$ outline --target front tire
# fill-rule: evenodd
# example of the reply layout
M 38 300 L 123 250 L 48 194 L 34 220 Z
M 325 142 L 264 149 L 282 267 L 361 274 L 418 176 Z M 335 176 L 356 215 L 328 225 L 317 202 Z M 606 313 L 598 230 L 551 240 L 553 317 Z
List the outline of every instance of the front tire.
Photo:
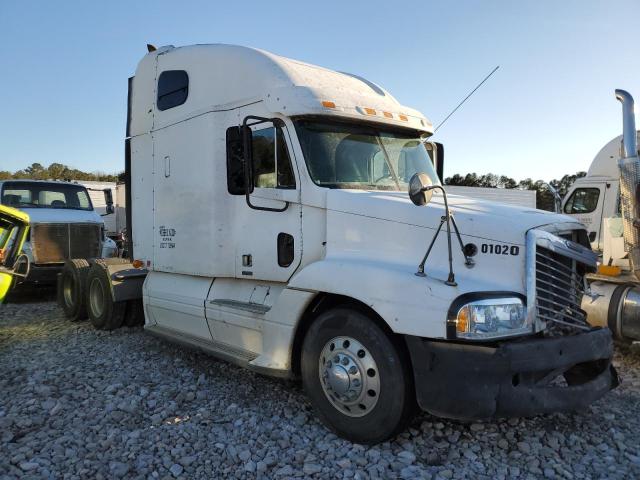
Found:
M 306 335 L 302 348 L 301 371 L 304 388 L 312 403 L 317 415 L 323 423 L 341 437 L 361 444 L 375 444 L 393 437 L 406 427 L 415 413 L 415 393 L 408 359 L 401 345 L 380 328 L 368 315 L 358 310 L 340 307 L 323 313 L 314 321 Z

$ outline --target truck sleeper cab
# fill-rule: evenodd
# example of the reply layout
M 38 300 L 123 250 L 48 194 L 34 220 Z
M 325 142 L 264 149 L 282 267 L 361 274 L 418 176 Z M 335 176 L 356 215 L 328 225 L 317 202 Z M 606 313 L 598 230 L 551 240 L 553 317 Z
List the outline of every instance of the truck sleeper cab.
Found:
M 609 330 L 590 328 L 580 307 L 581 276 L 595 265 L 583 227 L 566 216 L 450 195 L 447 202 L 459 228 L 465 256 L 455 249 L 452 261 L 456 281 L 448 282 L 447 235 L 437 237 L 421 277 L 414 273 L 446 210 L 442 193 L 435 192 L 426 208 L 413 205 L 406 192 L 415 173 L 421 173 L 434 185 L 441 184 L 424 144 L 432 132 L 431 122 L 420 113 L 400 104 L 390 93 L 368 80 L 280 57 L 264 51 L 229 45 L 199 45 L 154 49 L 142 59 L 130 83 L 125 159 L 131 264 L 95 267 L 94 282 L 87 289 L 88 314 L 100 328 L 114 328 L 122 323 L 122 303 L 141 295 L 147 332 L 202 349 L 260 373 L 300 378 L 319 418 L 337 434 L 360 443 L 379 443 L 405 428 L 417 406 L 443 417 L 471 419 L 581 409 L 617 385 Z M 107 303 L 115 318 L 104 318 Z M 554 385 L 559 376 L 565 385 Z

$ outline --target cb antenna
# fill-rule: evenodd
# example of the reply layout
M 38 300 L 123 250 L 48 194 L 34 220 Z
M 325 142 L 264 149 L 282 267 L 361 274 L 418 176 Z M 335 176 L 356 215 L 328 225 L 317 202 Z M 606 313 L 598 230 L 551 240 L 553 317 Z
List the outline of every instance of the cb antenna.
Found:
M 467 95 L 437 126 L 434 130 L 434 135 L 441 126 L 461 107 L 480 87 L 498 70 L 500 66 L 498 65 Z

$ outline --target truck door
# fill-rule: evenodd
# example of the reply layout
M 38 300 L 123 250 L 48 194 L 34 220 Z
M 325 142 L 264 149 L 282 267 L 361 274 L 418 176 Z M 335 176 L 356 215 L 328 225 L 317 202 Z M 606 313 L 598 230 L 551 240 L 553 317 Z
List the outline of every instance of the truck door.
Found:
M 25 255 L 20 255 L 21 250 L 29 229 L 29 216 L 21 211 L 6 206 L 0 205 L 0 303 L 2 303 L 12 284 L 13 276 L 27 276 L 29 268 L 28 260 Z
M 569 192 L 563 207 L 563 212 L 574 217 L 586 227 L 588 231 L 589 239 L 594 249 L 601 249 L 601 236 L 603 205 L 604 205 L 606 185 L 605 183 L 596 183 L 590 184 L 582 183 Z
M 299 177 L 288 129 L 283 123 L 261 122 L 253 125 L 251 137 L 253 176 L 248 184 L 252 186 L 248 199 L 245 192 L 242 134 L 238 127 L 247 115 L 261 115 L 243 108 L 226 132 L 227 148 L 227 187 L 231 220 L 228 224 L 231 237 L 235 243 L 235 278 L 215 278 L 206 301 L 206 316 L 214 341 L 219 345 L 231 346 L 234 354 L 250 361 L 263 351 L 263 335 L 266 329 L 265 318 L 300 263 L 302 251 L 302 226 Z
M 235 203 L 236 278 L 277 282 L 287 282 L 299 265 L 302 251 L 300 190 L 295 159 L 292 152 L 290 133 L 284 123 L 260 122 L 252 126 L 252 151 L 253 177 L 250 181 L 252 190 L 249 197 Z M 254 114 L 246 109 L 241 109 L 239 119 L 241 123 L 246 116 Z

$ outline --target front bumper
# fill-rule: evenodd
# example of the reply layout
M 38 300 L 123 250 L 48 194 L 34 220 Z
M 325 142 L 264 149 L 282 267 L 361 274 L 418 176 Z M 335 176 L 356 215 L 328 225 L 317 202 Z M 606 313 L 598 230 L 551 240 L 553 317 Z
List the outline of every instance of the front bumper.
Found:
M 510 341 L 493 346 L 430 340 L 412 336 L 406 338 L 412 360 L 418 405 L 424 410 L 437 416 L 458 419 L 479 419 L 495 417 L 513 417 L 563 411 L 572 411 L 584 408 L 618 385 L 617 373 L 611 363 L 613 348 L 611 334 L 608 329 L 595 329 L 588 332 L 571 336 Z M 562 386 L 555 381 L 563 376 L 566 381 Z

